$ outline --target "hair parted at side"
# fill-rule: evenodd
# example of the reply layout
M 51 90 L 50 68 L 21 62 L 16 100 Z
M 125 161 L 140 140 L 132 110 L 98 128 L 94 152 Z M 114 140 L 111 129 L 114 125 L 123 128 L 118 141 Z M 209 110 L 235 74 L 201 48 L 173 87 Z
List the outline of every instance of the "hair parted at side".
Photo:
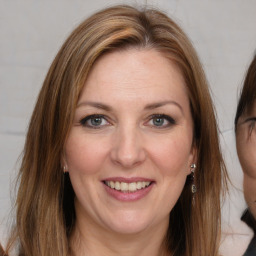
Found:
M 237 129 L 238 119 L 243 115 L 252 111 L 254 102 L 256 101 L 256 53 L 247 71 L 244 82 L 240 97 L 237 108 L 235 119 L 235 130 Z
M 82 88 L 93 65 L 98 58 L 109 51 L 121 51 L 128 48 L 147 49 L 154 49 L 164 54 L 168 58 L 177 63 L 185 79 L 190 102 L 194 126 L 194 142 L 197 149 L 197 171 L 195 177 L 195 181 L 198 191 L 195 197 L 195 204 L 192 206 L 192 197 L 188 180 L 182 193 L 176 205 L 170 214 L 170 223 L 166 239 L 166 245 L 173 256 L 218 256 L 218 249 L 220 230 L 220 198 L 222 182 L 226 177 L 226 172 L 219 146 L 215 115 L 206 79 L 196 53 L 188 38 L 177 24 L 163 13 L 153 9 L 145 9 L 141 10 L 128 6 L 115 6 L 96 13 L 87 19 L 73 31 L 58 53 L 49 70 L 38 98 L 29 126 L 19 176 L 19 189 L 16 203 L 17 209 L 16 226 L 9 242 L 6 252 L 8 252 L 16 240 L 19 245 L 19 255 L 32 256 L 69 256 L 69 236 L 76 218 L 73 201 L 74 193 L 67 173 L 63 175 L 61 163 L 64 145 L 71 127 L 75 110 Z

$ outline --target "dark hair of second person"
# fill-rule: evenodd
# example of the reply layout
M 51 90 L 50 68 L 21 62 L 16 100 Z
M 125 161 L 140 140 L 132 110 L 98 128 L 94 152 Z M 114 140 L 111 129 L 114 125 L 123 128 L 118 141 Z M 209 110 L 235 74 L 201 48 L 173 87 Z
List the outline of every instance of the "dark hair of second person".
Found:
M 246 209 L 241 219 L 250 227 L 254 230 L 254 236 L 245 253 L 244 256 L 251 256 L 256 254 L 256 239 L 255 235 L 256 225 L 256 166 L 256 159 L 256 89 L 256 55 L 255 55 L 247 71 L 238 105 L 235 120 L 236 143 L 237 147 L 237 151 L 238 155 L 244 175 L 244 196 L 246 201 L 248 205 L 248 209 Z

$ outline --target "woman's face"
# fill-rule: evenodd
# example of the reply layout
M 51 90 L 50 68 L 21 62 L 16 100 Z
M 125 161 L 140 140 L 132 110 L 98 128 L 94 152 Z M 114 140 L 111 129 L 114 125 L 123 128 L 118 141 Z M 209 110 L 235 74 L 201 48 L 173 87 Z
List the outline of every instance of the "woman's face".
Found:
M 90 73 L 80 97 L 75 113 L 74 122 L 65 146 L 65 154 L 64 161 L 67 166 L 76 197 L 75 202 L 77 221 L 86 225 L 125 234 L 129 234 L 161 227 L 167 230 L 169 214 L 177 201 L 183 189 L 186 178 L 190 173 L 190 166 L 194 161 L 196 150 L 192 147 L 193 135 L 193 123 L 190 110 L 189 100 L 182 75 L 176 65 L 155 50 L 142 50 L 130 49 L 106 54 L 97 61 Z
M 245 198 L 250 209 L 255 219 L 256 217 L 256 101 L 250 114 L 245 114 L 239 118 L 237 128 L 236 138 L 237 150 L 239 158 L 244 174 L 244 192 Z

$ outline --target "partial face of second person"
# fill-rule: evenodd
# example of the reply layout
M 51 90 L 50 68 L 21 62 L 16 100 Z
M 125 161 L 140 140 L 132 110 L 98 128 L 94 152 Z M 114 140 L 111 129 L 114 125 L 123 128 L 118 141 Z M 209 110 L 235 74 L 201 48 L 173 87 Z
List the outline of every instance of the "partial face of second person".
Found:
M 244 174 L 244 194 L 245 198 L 250 210 L 256 220 L 256 103 L 255 101 L 252 110 L 248 113 L 243 114 L 238 120 L 236 136 L 237 150 L 239 158 Z
M 93 229 L 92 236 L 97 230 L 125 234 L 132 234 L 140 232 L 158 232 L 159 229 L 166 232 L 169 220 L 169 214 L 177 201 L 183 189 L 186 178 L 190 173 L 190 166 L 194 161 L 196 151 L 193 147 L 193 124 L 188 97 L 184 80 L 177 66 L 155 50 L 144 50 L 130 49 L 109 53 L 102 56 L 95 64 L 85 84 L 78 103 L 72 128 L 65 146 L 65 161 L 76 196 L 75 205 L 77 220 L 80 224 Z

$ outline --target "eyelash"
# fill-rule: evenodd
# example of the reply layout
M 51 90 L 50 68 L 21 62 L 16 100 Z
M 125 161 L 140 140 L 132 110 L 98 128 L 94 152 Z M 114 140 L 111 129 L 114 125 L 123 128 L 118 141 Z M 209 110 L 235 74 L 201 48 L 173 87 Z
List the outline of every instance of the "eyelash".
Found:
M 164 119 L 168 121 L 168 124 L 163 126 L 159 126 L 159 127 L 155 125 L 152 125 L 154 128 L 161 129 L 167 128 L 171 126 L 171 125 L 175 125 L 176 123 L 176 121 L 171 117 L 167 115 L 163 114 L 155 114 L 150 116 L 150 120 L 157 119 Z
M 82 126 L 94 129 L 100 129 L 101 127 L 101 125 L 97 126 L 92 125 L 88 125 L 87 122 L 94 119 L 98 118 L 101 119 L 99 118 L 106 120 L 108 124 L 109 124 L 109 123 L 104 115 L 98 114 L 95 114 L 87 116 L 86 117 L 80 120 L 80 123 Z
M 171 117 L 167 115 L 163 114 L 154 114 L 149 117 L 149 121 L 146 122 L 148 122 L 152 121 L 155 119 L 162 119 L 167 120 L 168 124 L 159 126 L 152 124 L 154 125 L 149 125 L 152 127 L 158 129 L 162 129 L 167 128 L 171 126 L 176 124 L 176 121 Z M 109 126 L 110 124 L 105 115 L 98 114 L 94 114 L 92 115 L 86 116 L 85 118 L 81 119 L 79 123 L 83 126 L 86 127 L 94 129 L 100 129 L 102 126 L 100 123 L 98 126 L 92 125 L 87 124 L 87 122 L 94 119 L 99 118 L 106 120 Z M 106 125 L 102 125 L 104 126 Z

